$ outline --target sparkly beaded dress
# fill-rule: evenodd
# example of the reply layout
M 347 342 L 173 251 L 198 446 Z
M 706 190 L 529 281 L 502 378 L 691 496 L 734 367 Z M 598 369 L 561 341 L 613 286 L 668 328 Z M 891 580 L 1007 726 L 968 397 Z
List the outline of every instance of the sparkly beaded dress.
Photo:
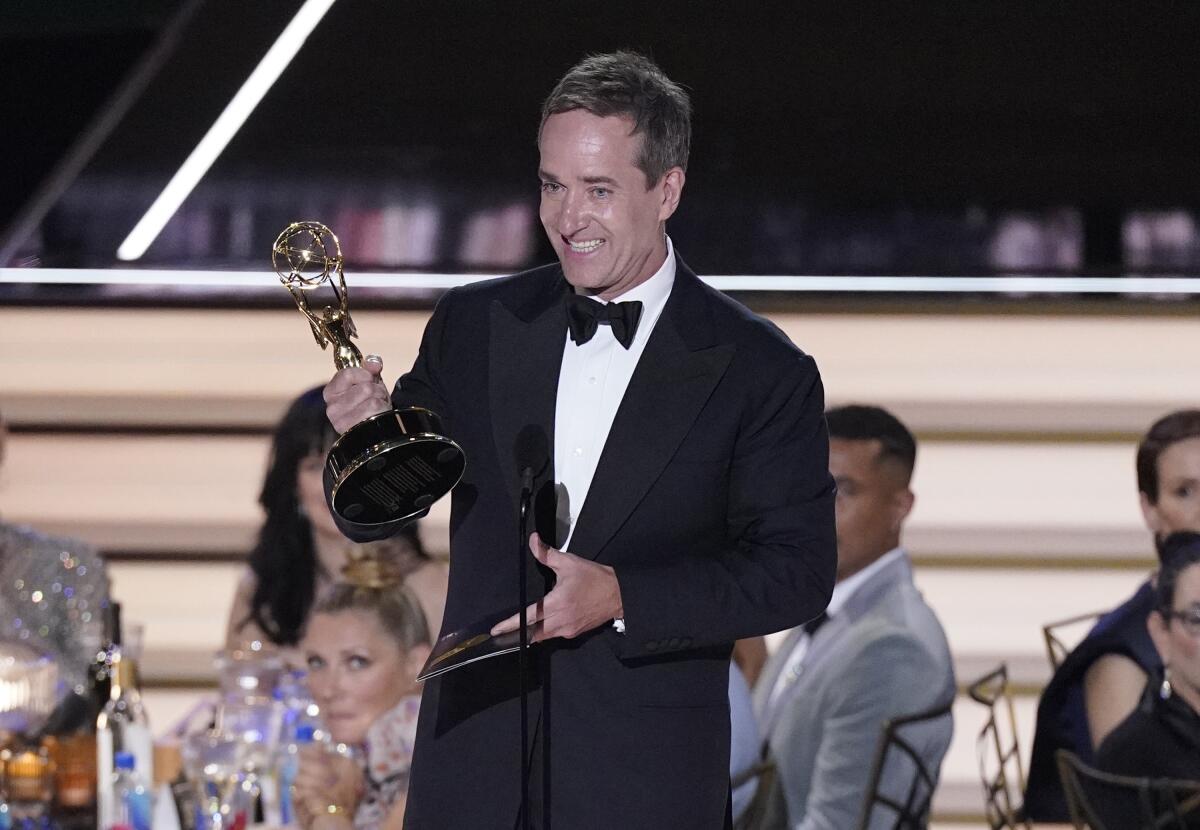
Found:
M 0 638 L 21 643 L 57 660 L 60 679 L 70 688 L 84 684 L 95 643 L 88 643 L 85 631 L 91 623 L 98 625 L 108 601 L 109 587 L 102 560 L 90 546 L 78 540 L 44 535 L 32 529 L 0 522 Z

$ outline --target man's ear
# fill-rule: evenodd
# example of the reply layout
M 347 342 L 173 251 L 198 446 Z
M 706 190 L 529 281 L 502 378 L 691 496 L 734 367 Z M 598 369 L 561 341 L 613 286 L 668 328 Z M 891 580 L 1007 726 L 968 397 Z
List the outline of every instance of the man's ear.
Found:
M 905 488 L 896 492 L 893 497 L 892 510 L 892 529 L 898 533 L 902 525 L 910 513 L 915 503 L 915 495 L 909 488 Z
M 664 174 L 658 185 L 662 195 L 659 217 L 659 222 L 665 222 L 677 209 L 681 198 L 686 176 L 682 168 L 678 167 L 673 167 Z

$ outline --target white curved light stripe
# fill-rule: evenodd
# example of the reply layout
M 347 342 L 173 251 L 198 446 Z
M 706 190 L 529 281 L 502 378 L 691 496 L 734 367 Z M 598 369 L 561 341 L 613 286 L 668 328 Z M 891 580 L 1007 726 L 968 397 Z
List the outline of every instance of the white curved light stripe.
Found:
M 306 0 L 201 140 L 118 248 L 117 258 L 124 261 L 137 260 L 142 256 L 227 145 L 296 54 L 335 0 Z

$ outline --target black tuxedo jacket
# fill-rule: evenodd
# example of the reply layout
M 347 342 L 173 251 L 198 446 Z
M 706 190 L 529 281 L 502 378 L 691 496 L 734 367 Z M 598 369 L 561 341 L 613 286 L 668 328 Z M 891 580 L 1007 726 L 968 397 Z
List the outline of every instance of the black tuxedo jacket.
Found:
M 794 627 L 824 610 L 834 583 L 836 553 L 823 391 L 816 365 L 772 325 L 706 285 L 679 261 L 673 289 L 620 404 L 572 538 L 570 551 L 615 568 L 628 628 L 623 636 L 606 625 L 572 640 L 555 640 L 532 647 L 531 738 L 535 748 L 532 815 L 538 827 L 566 830 L 678 827 L 699 830 L 726 825 L 729 750 L 728 663 L 733 640 Z M 544 538 L 555 539 L 552 447 L 558 377 L 566 333 L 565 296 L 570 289 L 557 265 L 449 291 L 431 316 L 415 366 L 396 383 L 394 404 L 427 406 L 441 415 L 447 432 L 466 451 L 467 473 L 452 493 L 450 582 L 443 632 L 517 610 L 518 504 L 521 466 L 535 467 L 536 523 Z M 519 679 L 515 654 L 478 663 L 429 681 L 424 689 L 406 819 L 409 828 L 512 828 L 517 820 L 520 788 Z M 550 590 L 552 577 L 527 552 L 530 600 Z M 381 535 L 350 526 L 344 528 L 361 541 Z

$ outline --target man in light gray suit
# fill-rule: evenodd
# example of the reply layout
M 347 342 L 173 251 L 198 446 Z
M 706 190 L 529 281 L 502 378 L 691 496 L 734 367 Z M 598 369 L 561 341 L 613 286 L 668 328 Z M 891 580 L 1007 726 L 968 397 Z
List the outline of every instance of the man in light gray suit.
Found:
M 885 720 L 930 709 L 954 699 L 955 687 L 951 658 L 942 627 L 913 584 L 911 562 L 900 544 L 901 528 L 915 501 L 909 486 L 917 452 L 914 437 L 895 416 L 878 407 L 846 406 L 826 412 L 830 441 L 830 468 L 837 484 L 836 517 L 838 552 L 837 583 L 826 614 L 793 631 L 768 662 L 755 689 L 755 712 L 765 738 L 764 753 L 776 770 L 767 780 L 755 827 L 806 830 L 851 830 L 859 825 L 875 751 Z M 936 773 L 950 741 L 952 725 L 949 715 L 903 735 L 918 746 L 927 769 Z M 883 791 L 902 799 L 914 772 L 910 761 L 892 752 L 883 774 Z M 872 814 L 870 827 L 892 827 L 896 814 L 878 807 Z

